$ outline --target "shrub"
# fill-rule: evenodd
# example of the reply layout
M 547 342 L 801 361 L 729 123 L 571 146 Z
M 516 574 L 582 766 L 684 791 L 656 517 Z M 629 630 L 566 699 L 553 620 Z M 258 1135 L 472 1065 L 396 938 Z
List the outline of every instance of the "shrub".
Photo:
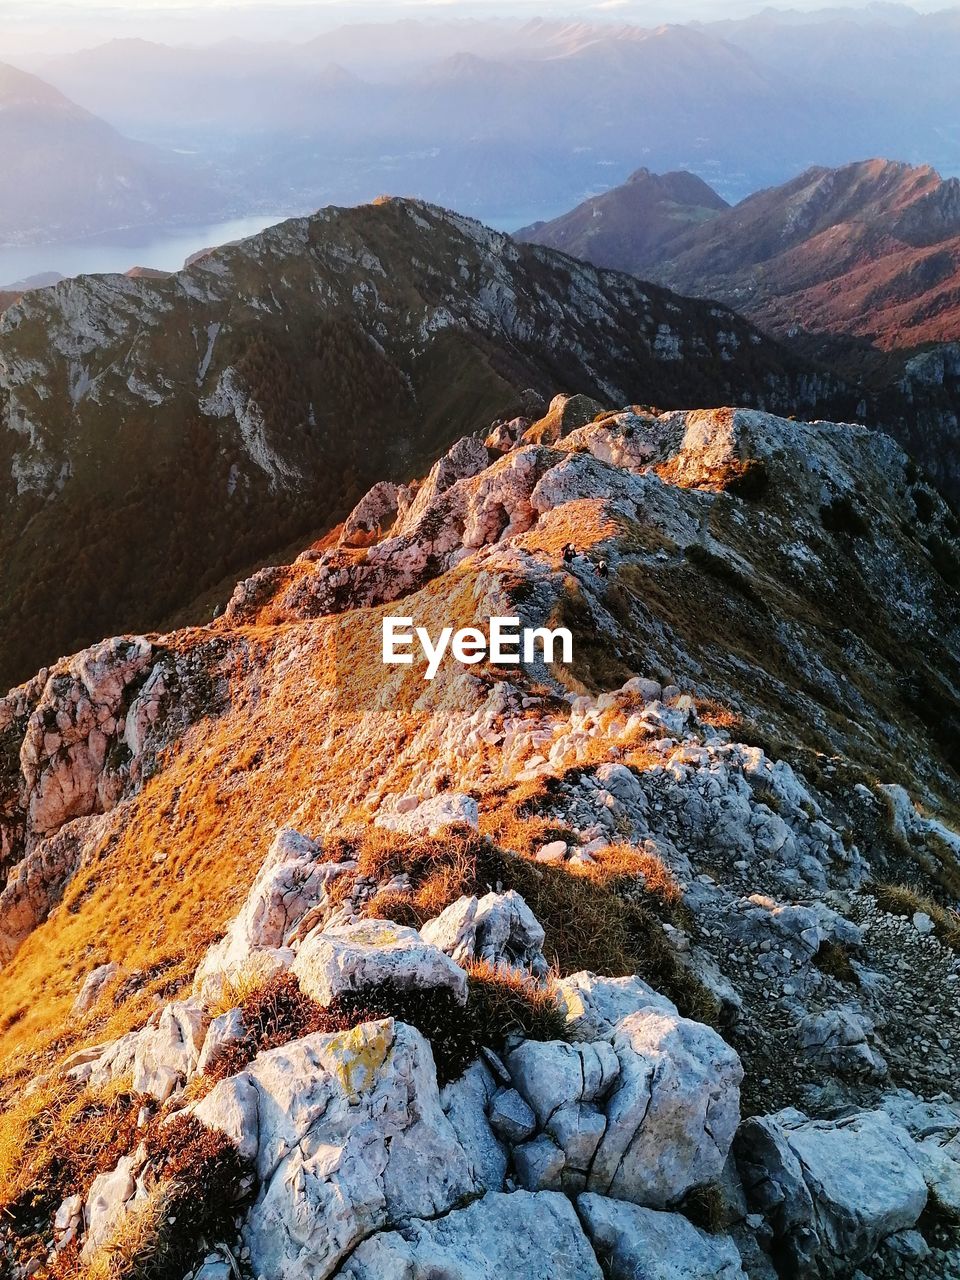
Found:
M 410 989 L 388 982 L 359 991 L 343 993 L 323 1008 L 303 994 L 293 974 L 277 974 L 241 1006 L 247 1035 L 221 1052 L 210 1073 L 219 1079 L 242 1071 L 258 1053 L 315 1032 L 330 1033 L 349 1030 L 365 1022 L 391 1018 L 415 1027 L 430 1042 L 441 1085 L 459 1077 L 483 1046 L 501 1048 L 509 1035 L 516 1032 L 535 1039 L 563 1038 L 565 1023 L 552 992 L 519 973 L 478 965 L 470 969 L 468 1002 L 465 1009 L 446 988 Z
M 878 906 L 883 910 L 894 915 L 911 917 L 918 912 L 928 915 L 933 923 L 935 934 L 943 944 L 960 954 L 960 915 L 907 885 L 897 885 L 882 883 L 873 887 L 873 894 Z
M 113 1236 L 103 1246 L 86 1273 L 90 1280 L 179 1280 L 194 1267 L 211 1243 L 235 1235 L 234 1217 L 255 1183 L 250 1169 L 226 1135 L 206 1128 L 193 1117 L 182 1113 L 166 1123 L 152 1126 L 144 1140 L 148 1157 L 153 1160 L 158 1184 L 145 1202 L 124 1216 Z

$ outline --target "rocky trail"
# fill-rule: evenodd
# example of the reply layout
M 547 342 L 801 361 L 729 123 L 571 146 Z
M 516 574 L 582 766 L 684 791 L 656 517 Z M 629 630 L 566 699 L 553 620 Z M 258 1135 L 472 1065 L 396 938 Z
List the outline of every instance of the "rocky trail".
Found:
M 223 617 L 204 628 L 112 639 L 43 671 L 0 701 L 0 832 L 6 880 L 0 899 L 0 1274 L 7 1280 L 258 1280 L 633 1280 L 960 1277 L 960 1109 L 954 1071 L 960 1036 L 960 787 L 955 767 L 960 715 L 956 518 L 890 438 L 855 426 L 798 423 L 749 409 L 653 413 L 559 396 L 543 419 L 500 422 L 456 443 L 421 482 L 376 485 L 331 538 L 240 583 Z M 435 631 L 508 616 L 573 632 L 573 663 L 499 666 L 384 667 L 380 621 L 400 611 Z

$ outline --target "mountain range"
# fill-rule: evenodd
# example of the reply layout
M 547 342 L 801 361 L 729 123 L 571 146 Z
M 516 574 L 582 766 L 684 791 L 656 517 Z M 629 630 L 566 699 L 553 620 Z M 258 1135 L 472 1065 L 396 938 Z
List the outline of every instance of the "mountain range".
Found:
M 37 664 L 38 632 L 25 623 L 41 616 L 44 653 L 50 659 L 104 630 L 157 624 L 241 568 L 341 519 L 361 488 L 384 478 L 402 479 L 463 430 L 479 410 L 513 417 L 559 381 L 573 391 L 669 406 L 739 400 L 808 416 L 855 413 L 860 393 L 796 358 L 728 310 L 595 269 L 548 250 L 520 245 L 472 221 L 417 202 L 389 200 L 351 210 L 330 209 L 204 256 L 176 276 L 83 277 L 27 293 L 0 316 L 0 488 L 4 502 L 0 571 L 3 601 L 0 684 Z M 78 549 L 73 530 L 87 531 Z
M 690 173 L 658 177 L 642 169 L 629 182 L 587 202 L 556 220 L 523 228 L 517 238 L 558 248 L 599 265 L 637 273 L 689 294 L 721 300 L 800 352 L 871 388 L 902 383 L 905 377 L 929 378 L 935 364 L 946 371 L 957 362 L 956 344 L 960 338 L 960 181 L 942 178 L 931 168 L 873 159 L 836 169 L 814 168 L 785 185 L 756 193 L 731 208 Z
M 126 138 L 42 80 L 0 62 L 0 147 L 3 155 L 4 179 L 0 192 L 0 244 L 66 240 L 132 226 L 149 226 L 210 216 L 224 202 L 203 167 L 187 159 Z
M 776 13 L 737 23 L 645 27 L 615 22 L 406 21 L 341 27 L 302 43 L 225 41 L 196 49 L 128 39 L 34 63 L 32 69 L 122 133 L 167 149 L 190 150 L 212 166 L 238 208 L 298 208 L 368 201 L 384 190 L 415 195 L 508 226 L 564 209 L 617 183 L 640 163 L 657 172 L 691 169 L 731 201 L 792 178 L 814 163 L 836 167 L 865 155 L 894 155 L 936 163 L 945 173 L 960 172 L 960 140 L 951 125 L 953 72 L 960 54 L 960 31 L 949 13 L 899 16 L 875 7 L 854 19 L 825 11 L 800 25 Z

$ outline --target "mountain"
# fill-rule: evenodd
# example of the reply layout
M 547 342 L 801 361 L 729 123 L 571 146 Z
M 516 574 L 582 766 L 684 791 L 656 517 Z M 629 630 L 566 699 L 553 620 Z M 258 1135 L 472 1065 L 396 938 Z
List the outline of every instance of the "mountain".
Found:
M 138 41 L 116 42 L 49 62 L 43 72 L 67 93 L 118 128 L 162 145 L 198 151 L 249 206 L 364 202 L 384 190 L 401 191 L 516 226 L 528 211 L 562 209 L 635 168 L 638 154 L 651 169 L 695 167 L 739 195 L 761 183 L 780 180 L 810 155 L 814 139 L 827 160 L 850 158 L 832 150 L 833 104 L 807 97 L 780 73 L 773 78 L 743 50 L 704 31 L 676 26 L 648 29 L 632 26 L 550 23 L 510 24 L 491 22 L 437 24 L 408 22 L 341 29 L 304 46 L 232 42 L 211 48 L 176 49 Z M 858 138 L 852 109 L 848 134 Z
M 4 166 L 4 181 L 0 193 L 0 244 L 67 239 L 133 225 L 148 226 L 171 220 L 207 217 L 222 206 L 222 197 L 216 193 L 201 166 L 124 138 L 103 121 L 78 107 L 46 82 L 0 62 L 0 143 Z
M 0 685 L 106 631 L 155 625 L 202 595 L 206 598 L 223 578 L 342 518 L 361 490 L 380 478 L 402 479 L 483 413 L 523 413 L 525 389 L 542 394 L 561 380 L 572 390 L 676 407 L 692 394 L 708 405 L 740 400 L 808 414 L 854 413 L 860 396 L 793 358 L 724 308 L 683 299 L 625 276 L 602 273 L 539 247 L 524 247 L 465 218 L 416 202 L 397 200 L 290 221 L 240 244 L 212 252 L 171 278 L 83 277 L 27 294 L 0 317 L 0 600 Z
M 686 292 L 722 299 L 774 335 L 801 328 L 815 334 L 856 337 L 882 349 L 915 347 L 928 342 L 960 340 L 960 179 L 942 180 L 934 169 L 875 159 L 837 169 L 814 168 L 781 187 L 757 193 L 669 246 L 652 276 Z
M 730 206 L 709 186 L 693 174 L 682 172 L 657 175 L 642 167 L 622 185 L 590 199 L 556 220 L 537 222 L 514 233 L 514 239 L 557 249 L 605 268 L 639 274 L 670 256 L 670 248 L 688 230 L 699 227 Z
M 4 1278 L 295 1276 L 348 1280 L 445 1275 L 467 1280 L 595 1280 L 651 1273 L 709 1277 L 955 1276 L 960 1265 L 958 1084 L 960 619 L 958 522 L 890 438 L 859 426 L 798 422 L 735 409 L 652 413 L 560 396 L 537 423 L 488 426 L 483 418 L 410 487 L 376 486 L 328 542 L 239 586 L 224 617 L 208 627 L 107 640 L 38 674 L 0 701 L 0 828 L 8 874 L 0 899 L 0 1255 Z M 451 625 L 486 632 L 495 617 L 570 630 L 573 651 L 565 663 L 443 662 L 437 674 L 381 662 L 381 620 L 402 611 L 434 638 Z

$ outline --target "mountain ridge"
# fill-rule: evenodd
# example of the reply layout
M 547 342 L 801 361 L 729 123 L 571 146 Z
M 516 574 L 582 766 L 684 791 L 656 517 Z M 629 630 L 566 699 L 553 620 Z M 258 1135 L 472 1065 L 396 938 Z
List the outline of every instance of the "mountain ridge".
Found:
M 521 413 L 526 388 L 543 394 L 559 380 L 590 394 L 679 406 L 691 394 L 718 404 L 747 396 L 773 407 L 815 415 L 831 404 L 845 416 L 857 409 L 857 393 L 786 353 L 722 307 L 685 301 L 655 286 L 589 268 L 561 255 L 521 246 L 475 222 L 415 201 L 393 200 L 355 210 L 325 210 L 311 219 L 291 220 L 234 247 L 213 252 L 169 279 L 90 276 L 28 293 L 0 316 L 0 479 L 8 508 L 2 528 L 6 609 L 1 669 L 25 671 L 37 644 L 13 620 L 43 616 L 49 658 L 106 629 L 105 620 L 160 621 L 231 571 L 342 518 L 359 488 L 384 478 L 402 479 L 483 411 Z M 58 572 L 66 530 L 78 522 L 91 533 L 65 585 Z M 151 567 L 149 603 L 138 593 L 146 580 L 134 564 Z
M 950 909 L 960 890 L 960 595 L 941 569 L 960 552 L 960 525 L 890 437 L 851 425 L 800 422 L 742 409 L 650 413 L 560 395 L 539 422 L 479 424 L 409 487 L 378 486 L 363 496 L 335 542 L 238 588 L 230 609 L 215 624 L 162 635 L 116 637 L 54 665 L 0 700 L 0 841 L 8 873 L 0 899 L 0 1257 L 10 1280 L 78 1280 L 105 1262 L 124 1280 L 158 1267 L 163 1280 L 236 1267 L 242 1279 L 309 1268 L 321 1280 L 371 1280 L 440 1267 L 467 1280 L 601 1280 L 600 1260 L 627 1276 L 656 1257 L 691 1275 L 788 1277 L 896 1274 L 907 1234 L 919 1280 L 939 1280 L 960 1262 L 955 1213 L 960 1103 L 954 1098 L 960 935 Z M 436 679 L 380 663 L 380 621 L 399 601 L 426 628 L 515 614 L 531 625 L 567 623 L 575 638 L 572 664 L 448 665 Z M 703 1185 L 711 1185 L 711 1232 L 701 1230 Z

